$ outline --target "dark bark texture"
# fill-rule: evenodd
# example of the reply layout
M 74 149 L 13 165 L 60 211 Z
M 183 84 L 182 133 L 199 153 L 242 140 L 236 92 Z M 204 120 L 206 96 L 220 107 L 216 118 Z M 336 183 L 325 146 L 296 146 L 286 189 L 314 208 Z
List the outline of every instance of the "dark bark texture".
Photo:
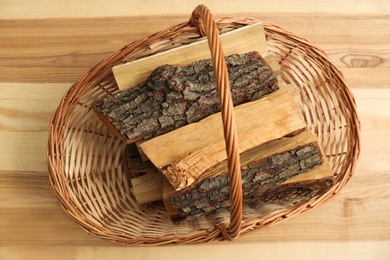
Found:
M 127 145 L 124 158 L 124 162 L 128 171 L 130 177 L 133 178 L 137 177 L 150 172 L 157 173 L 158 169 L 155 167 L 151 161 L 143 161 L 139 152 L 136 145 L 134 143 L 132 144 Z
M 263 191 L 258 194 L 256 199 L 252 200 L 252 204 L 249 200 L 248 203 L 255 207 L 260 198 L 261 202 L 278 205 L 284 207 L 289 207 L 298 203 L 303 203 L 307 201 L 315 196 L 328 189 L 334 184 L 333 177 L 328 177 L 326 178 L 305 181 L 294 183 L 283 184 L 278 186 L 272 187 Z
M 219 99 L 214 76 L 211 60 L 200 60 L 186 66 L 179 66 L 163 65 L 155 69 L 146 81 L 132 88 L 109 96 L 93 105 L 94 109 L 109 122 L 128 143 L 151 138 L 178 128 L 187 124 L 193 123 L 220 111 Z M 233 101 L 235 105 L 258 99 L 262 96 L 278 89 L 277 80 L 271 68 L 256 51 L 241 55 L 231 55 L 226 58 Z
M 303 146 L 300 146 L 295 149 L 277 154 L 271 156 L 251 163 L 241 168 L 242 174 L 243 199 L 248 202 L 256 199 L 262 191 L 281 184 L 287 180 L 299 174 L 310 170 L 322 164 L 322 155 L 318 143 L 314 142 Z M 228 173 L 206 180 L 200 184 L 195 184 L 186 189 L 168 195 L 165 199 L 182 217 L 193 216 L 197 216 L 214 211 L 222 207 L 226 207 L 230 205 L 229 197 L 228 178 Z

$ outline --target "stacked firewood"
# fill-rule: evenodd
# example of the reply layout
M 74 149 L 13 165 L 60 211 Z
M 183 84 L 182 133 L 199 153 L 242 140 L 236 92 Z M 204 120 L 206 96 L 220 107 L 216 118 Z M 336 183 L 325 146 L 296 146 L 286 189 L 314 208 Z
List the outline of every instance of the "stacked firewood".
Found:
M 170 65 L 166 64 L 157 66 L 145 80 L 132 87 L 108 96 L 92 105 L 98 115 L 116 135 L 128 144 L 127 155 L 127 166 L 134 176 L 139 176 L 131 180 L 134 195 L 140 204 L 162 200 L 173 220 L 208 214 L 218 209 L 230 206 L 229 197 L 227 160 L 219 100 L 211 60 L 202 58 L 184 65 Z M 256 48 L 241 54 L 235 54 L 233 45 L 233 54 L 227 55 L 225 59 L 228 70 L 238 134 L 242 177 L 243 199 L 245 203 L 261 200 L 271 201 L 270 194 L 280 199 L 280 194 L 293 187 L 305 187 L 316 184 L 315 189 L 324 190 L 331 184 L 332 173 L 316 137 L 309 129 L 302 116 L 299 101 L 299 91 L 296 87 L 281 80 L 280 69 L 275 57 L 266 50 L 264 34 L 258 34 L 250 37 L 260 38 Z M 255 28 L 263 32 L 260 23 L 249 29 Z M 177 54 L 180 58 L 184 54 Z

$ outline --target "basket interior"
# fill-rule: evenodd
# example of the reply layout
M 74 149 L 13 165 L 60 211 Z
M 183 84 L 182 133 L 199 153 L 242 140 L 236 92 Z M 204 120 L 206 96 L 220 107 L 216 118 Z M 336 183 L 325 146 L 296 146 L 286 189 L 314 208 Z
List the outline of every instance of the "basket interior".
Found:
M 65 211 L 89 233 L 113 242 L 123 244 L 156 244 L 202 242 L 220 238 L 220 231 L 215 227 L 220 223 L 229 221 L 230 214 L 228 209 L 220 209 L 216 213 L 198 218 L 172 223 L 163 205 L 158 202 L 140 206 L 133 197 L 130 182 L 130 175 L 126 168 L 125 157 L 126 144 L 111 133 L 91 109 L 91 104 L 109 94 L 118 91 L 111 69 L 115 65 L 198 40 L 195 29 L 184 24 L 172 28 L 166 32 L 149 37 L 149 43 L 135 42 L 126 46 L 88 71 L 65 95 L 52 120 L 48 151 L 49 174 L 52 185 Z M 261 202 L 244 206 L 242 236 L 304 212 L 330 199 L 343 187 L 352 174 L 357 157 L 359 144 L 358 135 L 359 127 L 353 98 L 344 82 L 341 74 L 323 52 L 303 39 L 272 24 L 265 24 L 268 49 L 275 54 L 282 68 L 282 79 L 288 83 L 294 83 L 300 89 L 302 113 L 310 129 L 317 134 L 321 145 L 329 161 L 334 174 L 335 184 L 324 193 L 313 192 L 309 201 L 296 192 L 285 200 Z M 222 18 L 216 22 L 222 30 L 234 29 L 257 21 L 253 19 L 241 18 Z

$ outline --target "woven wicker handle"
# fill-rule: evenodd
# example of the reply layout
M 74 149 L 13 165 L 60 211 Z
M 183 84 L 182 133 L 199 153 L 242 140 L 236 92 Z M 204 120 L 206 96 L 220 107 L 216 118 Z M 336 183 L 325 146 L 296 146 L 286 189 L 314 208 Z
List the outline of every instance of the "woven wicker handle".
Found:
M 241 230 L 242 214 L 242 185 L 237 133 L 229 80 L 227 68 L 217 26 L 208 8 L 203 5 L 199 5 L 195 9 L 191 17 L 190 22 L 199 29 L 200 34 L 207 37 L 212 60 L 213 69 L 220 100 L 221 110 L 228 163 L 229 177 L 230 201 L 230 222 L 229 226 L 223 224 L 219 226 L 224 238 L 228 240 L 232 240 L 238 236 Z

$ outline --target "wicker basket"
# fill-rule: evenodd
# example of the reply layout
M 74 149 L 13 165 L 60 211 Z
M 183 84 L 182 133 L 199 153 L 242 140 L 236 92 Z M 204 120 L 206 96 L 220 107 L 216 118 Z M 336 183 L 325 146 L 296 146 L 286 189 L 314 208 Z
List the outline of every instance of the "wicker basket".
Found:
M 85 73 L 65 94 L 51 121 L 47 155 L 51 184 L 65 212 L 81 226 L 86 232 L 106 240 L 123 245 L 145 244 L 196 243 L 220 239 L 233 239 L 273 225 L 314 208 L 326 202 L 340 192 L 353 173 L 359 154 L 359 137 L 360 127 L 353 96 L 346 85 L 341 73 L 322 50 L 311 44 L 306 40 L 273 24 L 264 22 L 268 49 L 275 54 L 282 68 L 282 77 L 285 82 L 295 84 L 300 89 L 302 113 L 310 129 L 318 135 L 322 147 L 331 165 L 334 176 L 334 184 L 324 192 L 315 195 L 309 200 L 300 199 L 299 194 L 278 204 L 264 203 L 258 207 L 242 206 L 242 197 L 237 190 L 241 176 L 234 171 L 236 151 L 229 148 L 236 141 L 228 136 L 233 129 L 227 130 L 227 151 L 231 153 L 229 161 L 231 165 L 230 172 L 231 208 L 195 219 L 172 223 L 163 205 L 156 203 L 141 206 L 135 201 L 129 181 L 131 177 L 127 171 L 125 160 L 126 144 L 109 131 L 91 109 L 91 104 L 118 90 L 112 71 L 114 66 L 196 41 L 206 34 L 213 34 L 213 24 L 221 31 L 233 30 L 259 21 L 251 18 L 225 17 L 214 21 L 206 6 L 197 6 L 189 22 L 185 22 L 130 44 L 117 51 Z M 215 57 L 213 64 L 219 68 L 218 58 L 220 46 L 209 37 L 210 48 Z M 227 121 L 231 120 L 229 101 L 221 101 L 222 111 L 226 106 Z M 219 91 L 226 91 L 223 80 L 219 85 Z

